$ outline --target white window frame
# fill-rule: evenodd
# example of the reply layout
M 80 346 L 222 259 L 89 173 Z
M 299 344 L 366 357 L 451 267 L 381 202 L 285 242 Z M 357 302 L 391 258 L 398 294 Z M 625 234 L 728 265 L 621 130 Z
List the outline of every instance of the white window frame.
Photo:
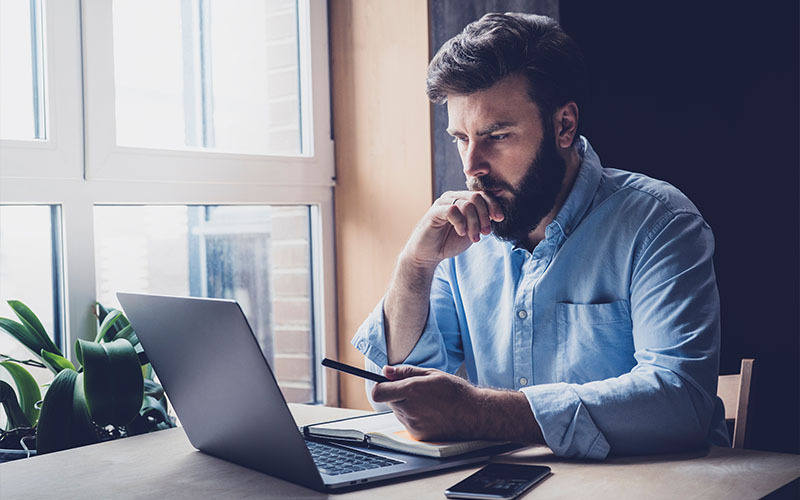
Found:
M 46 38 L 44 60 L 47 75 L 48 131 L 45 141 L 0 141 L 0 205 L 45 204 L 61 206 L 65 328 L 65 352 L 74 359 L 73 346 L 78 338 L 89 338 L 96 322 L 90 310 L 96 298 L 93 206 L 105 204 L 130 205 L 285 205 L 303 204 L 311 206 L 311 237 L 313 279 L 314 359 L 337 356 L 333 199 L 334 161 L 330 124 L 327 18 L 327 3 L 323 0 L 297 0 L 301 19 L 309 19 L 299 37 L 303 52 L 311 54 L 301 80 L 307 114 L 302 123 L 314 125 L 304 133 L 311 146 L 300 156 L 263 156 L 194 151 L 173 151 L 115 146 L 111 3 L 106 0 L 43 0 Z M 336 376 L 316 368 L 316 398 L 329 405 L 338 405 L 338 382 Z

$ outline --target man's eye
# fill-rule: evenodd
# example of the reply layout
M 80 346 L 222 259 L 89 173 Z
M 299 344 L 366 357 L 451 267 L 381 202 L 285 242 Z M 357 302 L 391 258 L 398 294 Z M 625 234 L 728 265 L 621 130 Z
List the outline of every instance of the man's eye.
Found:
M 492 140 L 499 141 L 501 141 L 507 138 L 509 134 L 505 133 L 507 134 L 495 134 L 490 136 Z
M 466 143 L 467 141 L 468 140 L 464 137 L 453 137 L 452 140 L 453 143 Z

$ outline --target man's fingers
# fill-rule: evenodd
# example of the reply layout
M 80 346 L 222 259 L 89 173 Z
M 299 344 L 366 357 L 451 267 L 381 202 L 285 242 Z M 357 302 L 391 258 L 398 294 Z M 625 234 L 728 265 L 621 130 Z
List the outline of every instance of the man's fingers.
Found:
M 405 397 L 401 390 L 394 384 L 384 382 L 374 385 L 372 391 L 372 398 L 375 403 L 395 403 L 403 401 Z
M 447 191 L 442 194 L 436 201 L 435 199 L 434 205 L 443 206 L 448 206 L 454 204 L 455 201 L 462 198 L 465 192 L 453 191 Z
M 477 214 L 478 220 L 478 231 L 483 234 L 489 234 L 491 231 L 491 221 L 490 208 L 487 200 L 483 192 L 472 192 L 468 201 L 472 204 Z
M 473 203 L 481 221 L 481 233 L 486 229 L 490 230 L 485 233 L 486 235 L 491 229 L 489 221 L 501 222 L 504 218 L 504 214 L 501 206 L 497 200 L 483 191 L 449 191 L 444 193 L 438 198 L 434 204 L 440 206 L 462 205 L 461 200 Z
M 466 218 L 459 207 L 455 204 L 446 208 L 445 219 L 451 224 L 458 235 L 463 237 L 467 236 L 468 227 Z
M 470 201 L 466 200 L 464 201 L 460 201 L 455 204 L 459 206 L 466 220 L 467 231 L 466 236 L 473 242 L 478 242 L 480 239 L 481 225 L 475 204 Z
M 501 206 L 497 200 L 493 197 L 482 191 L 481 190 L 480 194 L 487 204 L 491 220 L 497 222 L 501 222 L 504 218 L 504 214 Z
M 431 370 L 411 365 L 401 365 L 393 366 L 387 365 L 383 367 L 382 373 L 389 379 L 389 382 L 382 382 L 375 385 L 372 390 L 373 401 L 384 403 L 395 403 L 405 401 L 409 388 L 407 383 L 403 383 L 403 380 L 413 377 L 422 376 L 429 374 Z
M 405 401 L 408 397 L 408 393 L 409 389 L 408 384 L 399 379 L 396 381 L 382 382 L 373 386 L 372 393 L 373 401 L 383 403 L 400 403 Z

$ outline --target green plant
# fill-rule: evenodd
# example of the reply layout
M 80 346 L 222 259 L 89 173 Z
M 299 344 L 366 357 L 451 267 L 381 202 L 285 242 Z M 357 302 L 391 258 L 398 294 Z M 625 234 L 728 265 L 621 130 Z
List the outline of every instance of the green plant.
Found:
M 128 320 L 119 310 L 105 308 L 99 303 L 94 304 L 99 326 L 94 341 L 79 339 L 75 345 L 75 354 L 80 366 L 76 368 L 52 341 L 36 315 L 21 301 L 7 301 L 20 322 L 0 317 L 0 328 L 24 345 L 38 360 L 19 361 L 3 355 L 0 364 L 11 376 L 16 386 L 18 398 L 10 384 L 0 381 L 0 402 L 6 415 L 9 429 L 35 429 L 37 453 L 41 454 L 123 436 L 143 433 L 175 426 L 169 415 L 163 389 L 154 379 L 154 373 Z M 39 387 L 24 364 L 47 368 L 55 374 L 42 399 Z

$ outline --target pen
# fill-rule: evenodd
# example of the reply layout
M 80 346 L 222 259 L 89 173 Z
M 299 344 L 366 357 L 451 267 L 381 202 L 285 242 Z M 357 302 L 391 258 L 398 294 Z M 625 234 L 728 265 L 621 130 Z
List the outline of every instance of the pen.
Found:
M 355 367 L 333 360 L 326 358 L 324 358 L 321 363 L 323 366 L 347 373 L 353 375 L 371 380 L 380 383 L 390 381 L 387 378 L 379 374 L 374 373 Z

